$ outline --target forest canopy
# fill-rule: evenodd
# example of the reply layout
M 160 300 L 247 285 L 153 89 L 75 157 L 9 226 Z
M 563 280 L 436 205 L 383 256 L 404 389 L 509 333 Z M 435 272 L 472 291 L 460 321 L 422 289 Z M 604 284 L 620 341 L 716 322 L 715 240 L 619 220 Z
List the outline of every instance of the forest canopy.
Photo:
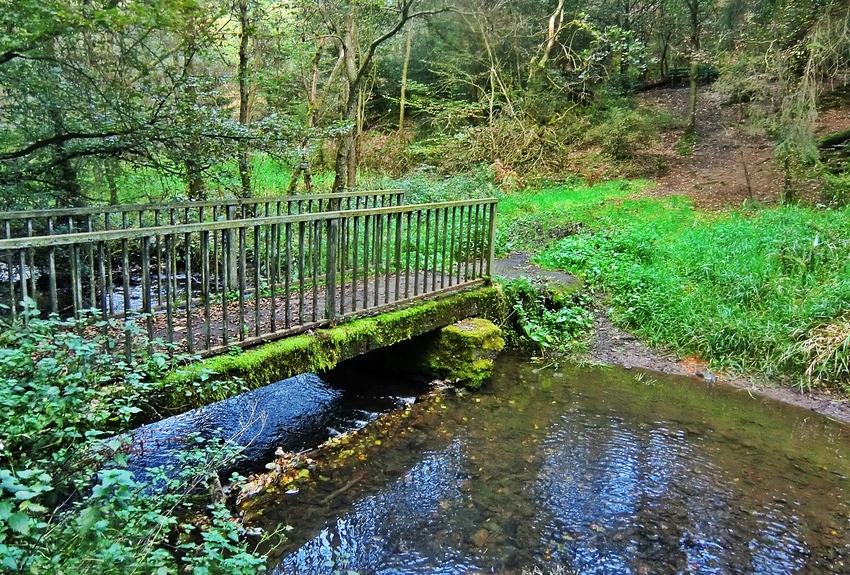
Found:
M 124 1 L 12 0 L 0 16 L 0 118 L 5 127 L 0 138 L 0 185 L 5 209 L 264 194 L 313 188 L 313 173 L 333 173 L 333 190 L 356 187 L 358 174 L 370 169 L 396 176 L 415 170 L 454 174 L 485 164 L 530 178 L 562 179 L 590 171 L 569 160 L 577 148 L 600 145 L 612 163 L 628 159 L 659 127 L 634 111 L 633 93 L 669 83 L 691 84 L 691 108 L 686 131 L 699 132 L 698 84 L 718 80 L 730 103 L 747 103 L 751 116 L 769 130 L 788 178 L 821 160 L 813 128 L 821 98 L 845 88 L 850 57 L 850 4 L 845 0 L 586 0 L 570 3 L 560 0 L 128 0 Z M 288 180 L 270 185 L 256 178 L 261 170 L 288 173 Z

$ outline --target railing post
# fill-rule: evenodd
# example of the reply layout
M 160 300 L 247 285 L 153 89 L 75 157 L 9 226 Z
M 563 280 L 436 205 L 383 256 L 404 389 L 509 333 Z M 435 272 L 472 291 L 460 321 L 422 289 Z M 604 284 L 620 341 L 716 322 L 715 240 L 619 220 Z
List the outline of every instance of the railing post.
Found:
M 337 256 L 340 218 L 334 217 L 327 220 L 327 242 L 325 278 L 326 278 L 326 291 L 325 314 L 327 320 L 334 321 L 337 314 L 336 296 L 337 286 Z M 340 198 L 334 198 L 329 201 L 328 207 L 329 211 L 338 211 L 340 204 Z
M 495 256 L 495 243 L 496 225 L 497 205 L 494 201 L 490 206 L 488 249 L 487 270 L 486 274 L 488 277 L 492 277 L 492 272 Z
M 227 267 L 227 281 L 224 289 L 231 291 L 238 289 L 239 282 L 238 265 L 238 244 L 235 228 L 229 228 L 226 233 Z M 233 221 L 237 219 L 236 210 L 236 206 L 233 204 L 226 206 L 226 220 Z

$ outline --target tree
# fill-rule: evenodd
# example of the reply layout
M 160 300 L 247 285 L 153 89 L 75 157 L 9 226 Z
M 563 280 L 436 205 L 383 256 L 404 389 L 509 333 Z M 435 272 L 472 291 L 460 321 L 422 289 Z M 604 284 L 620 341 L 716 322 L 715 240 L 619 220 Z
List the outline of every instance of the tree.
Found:
M 339 54 L 343 84 L 341 92 L 341 116 L 346 126 L 338 136 L 339 144 L 335 161 L 333 191 L 337 192 L 356 186 L 357 155 L 356 142 L 357 128 L 364 99 L 365 82 L 373 65 L 378 48 L 402 31 L 406 24 L 413 19 L 446 11 L 446 6 L 427 5 L 426 0 L 397 0 L 390 2 L 376 0 L 335 2 L 328 0 L 309 0 L 304 9 L 323 30 L 318 36 L 331 37 Z
M 239 22 L 239 32 L 240 41 L 238 53 L 238 66 L 237 75 L 239 86 L 239 115 L 238 119 L 240 126 L 247 127 L 250 122 L 250 102 L 252 97 L 251 84 L 251 58 L 250 47 L 252 35 L 254 28 L 249 7 L 249 0 L 237 0 L 237 7 Z M 240 141 L 238 162 L 241 187 L 241 197 L 252 197 L 251 180 L 251 160 L 246 140 Z
M 251 35 L 250 0 L 239 0 L 246 11 L 239 24 L 248 24 L 240 38 L 239 60 L 231 67 L 227 41 L 229 4 L 188 0 L 130 0 L 118 4 L 111 0 L 93 0 L 80 4 L 67 0 L 40 2 L 13 0 L 11 8 L 0 15 L 0 88 L 5 96 L 0 102 L 0 116 L 5 128 L 0 136 L 0 188 L 8 205 L 23 206 L 75 205 L 97 199 L 87 194 L 93 180 L 109 179 L 119 172 L 122 165 L 180 177 L 186 182 L 186 194 L 192 198 L 204 197 L 206 180 L 230 158 L 239 157 L 244 169 L 250 148 L 278 155 L 290 147 L 296 130 L 288 117 L 271 113 L 250 120 L 250 57 L 242 48 Z M 235 75 L 239 88 L 238 117 L 229 110 L 234 98 L 228 95 Z M 250 191 L 250 179 L 242 181 L 241 192 Z

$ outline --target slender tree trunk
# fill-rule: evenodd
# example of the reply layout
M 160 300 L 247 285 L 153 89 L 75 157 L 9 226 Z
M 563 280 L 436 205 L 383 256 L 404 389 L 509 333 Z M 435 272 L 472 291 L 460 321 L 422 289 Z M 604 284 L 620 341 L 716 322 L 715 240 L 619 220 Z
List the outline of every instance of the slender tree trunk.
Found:
M 401 133 L 404 129 L 405 112 L 406 100 L 406 94 L 408 71 L 411 52 L 412 36 L 413 32 L 412 27 L 408 29 L 406 41 L 406 46 L 405 57 L 402 70 L 400 97 L 400 107 L 398 128 Z
M 354 16 L 350 13 L 342 35 L 342 44 L 341 48 L 346 81 L 345 85 L 344 96 L 346 103 L 344 117 L 351 124 L 346 132 L 340 136 L 340 142 L 335 164 L 335 178 L 332 188 L 332 192 L 341 192 L 345 190 L 351 179 L 349 172 L 351 165 L 350 161 L 353 151 L 357 127 L 357 119 L 359 108 L 359 90 L 360 76 L 356 61 L 356 51 L 354 37 Z
M 690 93 L 689 116 L 686 133 L 691 134 L 695 133 L 696 129 L 698 98 L 698 88 L 697 79 L 699 67 L 700 33 L 699 4 L 699 0 L 688 0 L 688 5 L 690 13 L 691 27 L 691 54 L 690 71 L 689 75 L 690 79 Z
M 365 115 L 366 97 L 366 92 L 361 87 L 358 91 L 356 121 L 356 127 L 348 160 L 349 165 L 348 169 L 347 188 L 350 190 L 355 188 L 357 184 L 357 170 L 359 165 L 360 149 L 360 145 L 362 141 L 363 128 Z
M 238 74 L 240 96 L 239 117 L 240 126 L 247 126 L 250 121 L 249 109 L 250 91 L 250 77 L 249 70 L 250 60 L 249 47 L 251 27 L 248 5 L 248 0 L 239 0 L 238 6 L 240 19 L 240 38 Z M 251 159 L 247 144 L 244 140 L 239 143 L 239 155 L 238 162 L 241 184 L 241 197 L 252 197 L 251 181 L 252 177 L 251 170 Z
M 184 165 L 187 177 L 187 196 L 189 200 L 206 200 L 206 188 L 203 176 L 203 171 L 200 164 L 196 159 L 200 152 L 198 144 L 194 142 L 189 145 L 189 157 L 185 160 Z
M 186 173 L 187 189 L 187 195 L 189 200 L 206 200 L 206 188 L 202 166 L 200 159 L 201 155 L 200 138 L 196 136 L 190 136 L 191 140 L 188 143 L 187 154 L 183 162 Z M 192 78 L 194 74 L 194 56 L 196 51 L 194 22 L 190 18 L 187 23 L 186 34 L 187 43 L 185 55 L 184 74 L 186 78 Z M 193 103 L 196 99 L 196 92 L 190 81 L 187 94 Z
M 310 86 L 308 96 L 308 112 L 305 126 L 309 129 L 315 127 L 319 111 L 324 101 L 330 87 L 341 65 L 341 59 L 339 59 L 331 74 L 327 84 L 320 99 L 318 92 L 320 73 L 319 65 L 325 44 L 325 39 L 321 38 L 311 62 L 311 71 Z M 287 193 L 292 195 L 297 189 L 299 180 L 303 177 L 306 191 L 312 191 L 312 176 L 310 162 L 307 151 L 309 143 L 309 136 L 301 141 L 301 148 L 299 152 L 299 161 L 292 173 Z M 321 147 L 319 151 L 321 157 Z
M 105 175 L 110 195 L 109 201 L 110 205 L 118 205 L 120 202 L 118 192 L 119 192 L 117 183 L 117 179 L 120 171 L 120 167 L 117 160 L 109 158 L 105 162 Z
M 361 100 L 360 95 L 365 75 L 369 70 L 378 47 L 401 31 L 406 23 L 411 19 L 429 14 L 435 14 L 444 10 L 418 12 L 414 14 L 410 12 L 418 0 L 398 0 L 399 16 L 394 25 L 385 32 L 373 40 L 358 58 L 356 51 L 356 37 L 355 16 L 352 10 L 345 17 L 344 29 L 333 28 L 339 33 L 341 57 L 346 80 L 343 97 L 345 104 L 343 119 L 349 123 L 349 129 L 340 136 L 340 143 L 335 163 L 335 178 L 332 189 L 336 192 L 342 191 L 356 179 L 357 160 L 356 153 L 356 142 L 358 127 L 358 116 Z
M 550 57 L 555 45 L 562 26 L 565 0 L 559 0 L 555 10 L 550 16 L 548 22 L 547 41 L 544 47 L 542 56 L 535 66 L 533 60 L 530 68 L 528 80 L 530 82 L 538 70 L 543 70 Z

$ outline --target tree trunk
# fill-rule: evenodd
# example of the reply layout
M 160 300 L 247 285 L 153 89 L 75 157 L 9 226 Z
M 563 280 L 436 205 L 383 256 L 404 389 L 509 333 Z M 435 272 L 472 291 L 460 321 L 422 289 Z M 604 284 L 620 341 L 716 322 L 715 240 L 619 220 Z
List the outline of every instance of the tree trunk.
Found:
M 354 15 L 349 14 L 342 36 L 342 43 L 341 48 L 346 81 L 345 85 L 344 96 L 346 103 L 343 119 L 351 124 L 345 133 L 341 134 L 339 147 L 335 163 L 335 178 L 332 188 L 332 192 L 343 192 L 349 184 L 351 177 L 349 173 L 357 128 L 357 118 L 359 110 L 359 93 L 360 75 L 356 61 L 356 50 L 354 38 Z
M 201 155 L 200 136 L 189 136 L 190 140 L 187 145 L 187 153 L 183 161 L 186 173 L 187 195 L 190 200 L 206 200 L 206 190 L 202 166 L 200 159 Z M 184 76 L 188 79 L 194 77 L 194 58 L 197 47 L 195 37 L 195 22 L 190 18 L 187 23 L 186 34 L 186 50 L 184 54 Z M 193 104 L 196 100 L 196 91 L 190 81 L 187 91 L 187 95 Z
M 410 19 L 444 11 L 443 9 L 413 13 L 409 12 L 418 0 L 400 0 L 398 8 L 400 12 L 398 18 L 390 29 L 373 40 L 363 52 L 358 60 L 356 49 L 356 28 L 354 11 L 349 11 L 345 18 L 344 28 L 340 31 L 335 27 L 341 40 L 340 53 L 346 80 L 344 94 L 345 105 L 343 119 L 350 124 L 348 130 L 340 136 L 340 143 L 335 163 L 335 179 L 332 188 L 334 192 L 341 192 L 356 179 L 357 161 L 355 143 L 358 127 L 358 115 L 360 108 L 360 95 L 364 77 L 371 65 L 377 48 L 402 30 L 404 26 Z
M 400 107 L 398 128 L 401 133 L 404 129 L 405 112 L 406 98 L 406 91 L 408 74 L 408 70 L 411 53 L 412 33 L 412 26 L 408 31 L 406 42 L 406 46 L 405 57 L 402 70 L 400 97 Z
M 686 133 L 691 134 L 695 133 L 696 129 L 698 98 L 698 91 L 697 78 L 699 66 L 700 35 L 699 0 L 688 0 L 688 5 L 690 13 L 691 35 L 691 44 L 690 81 L 690 94 L 689 117 Z
M 250 86 L 249 65 L 250 20 L 248 6 L 248 0 L 239 0 L 238 5 L 240 20 L 240 40 L 238 70 L 239 90 L 240 94 L 239 123 L 243 127 L 248 125 L 250 120 L 249 113 Z M 252 197 L 251 180 L 251 160 L 249 151 L 246 143 L 243 139 L 239 145 L 239 155 L 238 162 L 241 184 L 241 190 L 240 197 Z
M 189 200 L 206 200 L 206 188 L 202 170 L 200 164 L 196 159 L 200 152 L 196 143 L 192 143 L 189 147 L 189 156 L 184 163 L 187 180 L 187 196 Z
M 110 195 L 109 204 L 112 205 L 118 205 L 120 202 L 119 198 L 117 180 L 120 170 L 117 160 L 109 158 L 105 162 L 105 175 Z

